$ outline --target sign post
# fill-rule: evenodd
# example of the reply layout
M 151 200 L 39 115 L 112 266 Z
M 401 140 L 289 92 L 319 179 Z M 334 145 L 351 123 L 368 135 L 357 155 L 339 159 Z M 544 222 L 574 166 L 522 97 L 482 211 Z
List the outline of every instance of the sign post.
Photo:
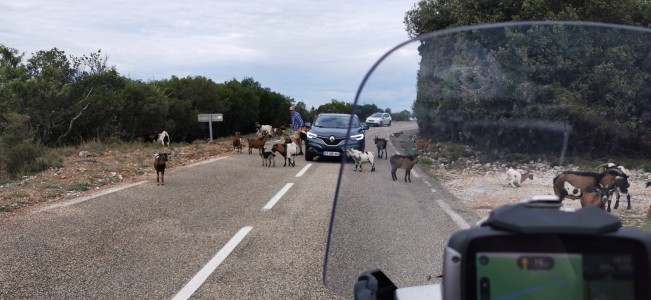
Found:
M 209 122 L 210 141 L 212 142 L 213 141 L 212 122 L 222 122 L 223 120 L 223 114 L 219 113 L 215 113 L 211 114 L 198 114 L 198 122 Z

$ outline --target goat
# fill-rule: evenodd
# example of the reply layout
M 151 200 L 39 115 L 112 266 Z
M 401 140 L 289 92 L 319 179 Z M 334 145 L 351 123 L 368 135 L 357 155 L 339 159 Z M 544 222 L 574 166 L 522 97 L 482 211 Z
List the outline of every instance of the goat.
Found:
M 508 169 L 506 173 L 507 177 L 507 181 L 511 186 L 515 188 L 520 187 L 520 184 L 526 180 L 527 179 L 533 180 L 533 174 L 528 172 L 526 173 L 521 173 L 513 169 Z
M 281 134 L 280 139 L 281 137 L 281 142 L 285 144 L 292 142 L 292 140 L 288 134 Z
M 242 140 L 240 132 L 235 132 L 235 136 L 232 143 L 233 143 L 234 151 L 237 150 L 240 154 L 242 151 Z
M 271 147 L 272 152 L 277 152 L 283 156 L 285 160 L 285 162 L 284 166 L 288 166 L 288 160 L 290 166 L 295 167 L 295 159 L 296 155 L 298 152 L 298 145 L 292 142 L 293 143 L 281 144 L 275 144 Z
M 262 149 L 262 153 L 260 153 L 260 155 L 262 158 L 262 164 L 263 168 L 265 166 L 270 167 L 273 161 L 273 165 L 275 168 L 275 153 L 274 155 L 273 151 L 266 151 L 264 147 Z
M 403 132 L 404 131 L 399 131 L 401 132 L 395 132 L 391 135 L 394 137 L 400 137 L 401 134 L 402 136 Z
M 164 185 L 164 177 L 166 166 L 166 164 L 168 160 L 168 153 L 159 153 L 155 156 L 154 163 L 154 167 L 156 171 L 157 175 L 157 185 Z
M 594 206 L 601 209 L 605 209 L 605 204 L 608 200 L 608 196 L 611 191 L 607 188 L 602 189 L 594 185 L 590 185 L 584 189 L 583 193 L 580 199 L 581 207 Z
M 431 139 L 425 140 L 421 139 L 421 140 L 414 139 L 414 141 L 416 148 L 417 151 L 423 151 L 423 153 L 426 153 L 428 147 L 432 142 L 432 140 Z
M 565 171 L 558 175 L 553 180 L 553 188 L 555 195 L 559 197 L 559 202 L 566 198 L 575 199 L 581 198 L 584 190 L 589 186 L 597 186 L 601 188 L 605 188 L 612 189 L 615 185 L 617 180 L 623 178 L 624 180 L 628 177 L 619 169 L 610 169 L 603 173 L 591 172 L 583 172 Z
M 613 209 L 618 209 L 619 205 L 619 201 L 622 193 L 626 194 L 628 204 L 627 209 L 631 209 L 631 204 L 630 200 L 632 196 L 628 190 L 628 189 L 631 186 L 626 178 L 618 178 L 613 189 L 611 189 L 607 199 L 608 205 L 607 211 L 611 211 L 610 208 L 611 201 L 610 198 L 613 194 L 616 194 L 616 201 Z M 618 166 L 613 163 L 605 163 L 598 166 L 596 170 L 600 173 L 604 173 L 611 169 L 620 169 L 627 177 L 628 171 L 622 166 Z
M 258 122 L 256 122 L 255 125 L 258 132 L 267 135 L 272 135 L 273 133 L 273 127 L 270 125 L 262 125 Z
M 258 149 L 260 154 L 262 151 L 262 149 L 270 136 L 266 135 L 264 137 L 256 139 L 247 139 L 248 147 L 248 153 L 252 155 L 252 149 Z
M 391 173 L 393 181 L 397 180 L 396 172 L 398 168 L 402 168 L 406 170 L 405 175 L 405 182 L 411 182 L 410 176 L 410 172 L 418 160 L 418 154 L 408 155 L 404 155 L 394 154 L 389 159 L 391 166 Z
M 375 153 L 366 151 L 364 152 L 360 151 L 356 149 L 348 148 L 347 151 L 346 149 L 348 157 L 354 158 L 353 159 L 355 163 L 355 170 L 353 171 L 357 171 L 358 165 L 361 173 L 362 171 L 362 164 L 366 162 L 367 162 L 372 165 L 371 166 L 371 172 L 375 171 L 374 162 L 374 154 Z
M 168 133 L 165 131 L 160 132 L 156 131 L 149 137 L 153 140 L 153 143 L 161 143 L 163 146 L 168 147 L 169 147 L 170 142 L 170 138 Z
M 383 155 L 382 153 L 384 152 L 384 156 L 385 160 L 388 159 L 388 155 L 386 151 L 387 141 L 387 140 L 383 138 L 379 138 L 376 134 L 376 136 L 374 139 L 374 141 L 376 145 L 378 153 L 378 158 L 382 159 Z

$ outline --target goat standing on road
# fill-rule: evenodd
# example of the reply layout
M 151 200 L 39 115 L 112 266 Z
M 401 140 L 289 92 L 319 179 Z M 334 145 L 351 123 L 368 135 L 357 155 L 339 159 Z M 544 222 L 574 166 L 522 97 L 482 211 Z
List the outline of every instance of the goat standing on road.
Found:
M 164 185 L 164 176 L 166 167 L 166 163 L 168 160 L 168 153 L 158 153 L 155 157 L 154 163 L 154 167 L 156 171 L 157 175 L 157 185 Z
M 384 153 L 385 160 L 388 159 L 388 155 L 386 151 L 387 141 L 387 140 L 383 138 L 379 138 L 376 134 L 376 136 L 374 139 L 374 141 L 377 147 L 378 154 L 378 158 L 382 159 Z
M 404 155 L 394 154 L 389 159 L 391 166 L 391 173 L 393 181 L 397 180 L 396 172 L 398 168 L 406 169 L 405 176 L 405 182 L 411 182 L 410 176 L 410 172 L 418 160 L 418 154 L 408 155 Z

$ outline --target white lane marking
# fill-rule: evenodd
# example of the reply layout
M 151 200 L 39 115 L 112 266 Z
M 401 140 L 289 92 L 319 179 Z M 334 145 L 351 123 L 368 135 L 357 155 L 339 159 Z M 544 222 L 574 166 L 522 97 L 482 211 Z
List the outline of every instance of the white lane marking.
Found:
M 201 165 L 211 163 L 220 160 L 225 159 L 230 157 L 228 156 L 224 156 L 226 157 L 221 157 L 207 160 L 203 161 L 193 164 L 186 166 L 188 167 Z
M 439 205 L 451 218 L 461 229 L 466 229 L 470 228 L 470 225 L 459 215 L 452 210 L 447 203 L 446 203 L 442 200 L 437 200 L 437 201 Z
M 293 185 L 295 183 L 287 183 L 262 209 L 263 211 L 270 210 L 281 198 Z
M 118 187 L 108 189 L 88 196 L 78 198 L 74 200 L 68 201 L 64 203 L 54 204 L 35 211 L 32 213 L 37 213 L 59 208 L 65 207 L 77 204 L 83 202 L 105 195 L 122 190 L 146 183 L 147 181 L 141 181 L 135 183 Z
M 312 166 L 311 162 L 310 164 L 308 164 L 294 177 L 300 177 Z
M 240 229 L 229 241 L 223 248 L 219 250 L 215 256 L 182 288 L 172 300 L 185 300 L 190 298 L 194 293 L 226 258 L 254 227 L 251 226 L 247 226 Z

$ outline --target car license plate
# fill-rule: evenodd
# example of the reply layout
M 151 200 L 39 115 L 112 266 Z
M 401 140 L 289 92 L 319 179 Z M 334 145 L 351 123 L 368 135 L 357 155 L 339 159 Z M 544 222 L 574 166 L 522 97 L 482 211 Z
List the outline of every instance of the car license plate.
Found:
M 340 156 L 340 153 L 339 152 L 325 151 L 323 153 L 324 156 Z

